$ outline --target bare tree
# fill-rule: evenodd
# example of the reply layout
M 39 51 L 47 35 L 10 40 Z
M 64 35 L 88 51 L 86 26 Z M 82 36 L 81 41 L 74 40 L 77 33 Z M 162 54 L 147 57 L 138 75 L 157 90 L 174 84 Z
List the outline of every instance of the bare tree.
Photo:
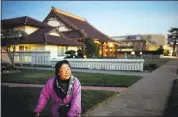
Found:
M 13 67 L 15 68 L 14 57 L 14 56 L 16 49 L 16 45 L 22 43 L 22 42 L 27 35 L 28 34 L 23 31 L 12 29 L 2 29 L 1 32 L 1 45 L 2 47 L 7 53 Z

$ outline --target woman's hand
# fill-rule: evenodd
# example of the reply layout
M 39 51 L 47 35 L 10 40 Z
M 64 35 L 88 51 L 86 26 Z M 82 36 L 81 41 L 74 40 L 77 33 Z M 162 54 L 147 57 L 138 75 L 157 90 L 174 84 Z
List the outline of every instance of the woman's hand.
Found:
M 39 117 L 40 115 L 40 113 L 35 113 L 35 117 Z

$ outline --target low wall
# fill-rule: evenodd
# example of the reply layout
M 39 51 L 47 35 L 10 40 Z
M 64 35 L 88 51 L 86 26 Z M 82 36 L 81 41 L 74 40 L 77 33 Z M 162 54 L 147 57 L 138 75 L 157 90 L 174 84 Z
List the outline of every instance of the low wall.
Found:
M 135 71 L 143 71 L 143 64 L 144 60 L 142 59 L 65 59 L 68 60 L 70 63 L 72 68 L 79 68 L 90 69 L 107 70 L 118 70 Z M 52 67 L 54 67 L 57 61 L 54 60 L 52 61 L 51 62 Z
M 15 52 L 14 58 L 14 62 L 17 64 L 22 64 L 20 65 L 26 64 L 30 64 L 31 66 L 36 65 L 45 65 L 47 66 L 48 65 L 49 67 L 50 63 L 50 52 L 48 51 L 19 51 Z M 1 52 L 2 56 L 2 60 L 5 61 L 7 61 L 9 58 L 7 54 L 7 52 Z
M 143 71 L 143 66 L 144 60 L 142 59 L 67 59 L 70 63 L 73 68 L 91 69 L 106 70 L 116 70 L 133 71 Z M 21 66 L 25 65 L 36 66 L 49 66 L 54 67 L 57 61 L 64 60 L 59 58 L 58 59 L 54 59 L 50 60 L 50 52 L 48 51 L 17 51 L 19 52 L 15 52 L 15 55 L 14 60 L 15 64 L 20 64 Z M 7 56 L 7 54 L 6 52 L 2 52 L 3 57 Z
M 170 95 L 173 84 L 173 80 L 176 79 L 177 75 L 178 64 L 178 60 L 172 60 L 162 66 L 143 78 L 143 79 L 139 81 L 117 96 L 111 100 L 109 100 L 106 104 L 99 107 L 88 113 L 86 116 L 136 116 L 134 117 L 143 116 L 154 116 L 158 117 L 163 115 L 164 112 L 167 107 L 168 99 Z

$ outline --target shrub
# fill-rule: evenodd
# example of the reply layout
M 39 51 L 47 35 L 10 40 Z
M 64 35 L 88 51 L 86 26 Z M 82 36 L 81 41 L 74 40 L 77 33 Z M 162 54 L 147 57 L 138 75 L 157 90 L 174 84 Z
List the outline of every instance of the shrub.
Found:
M 148 65 L 144 65 L 144 70 L 154 70 L 158 68 L 158 65 L 156 64 L 146 64 Z
M 15 69 L 11 64 L 7 63 L 2 63 L 1 66 L 1 71 L 7 70 L 11 70 Z
M 158 67 L 156 64 L 150 64 L 149 67 L 154 70 Z
M 70 55 L 64 58 L 73 58 L 73 55 L 75 58 L 76 54 L 75 55 L 76 51 L 74 50 L 68 50 L 70 51 L 66 51 L 65 54 L 69 54 Z

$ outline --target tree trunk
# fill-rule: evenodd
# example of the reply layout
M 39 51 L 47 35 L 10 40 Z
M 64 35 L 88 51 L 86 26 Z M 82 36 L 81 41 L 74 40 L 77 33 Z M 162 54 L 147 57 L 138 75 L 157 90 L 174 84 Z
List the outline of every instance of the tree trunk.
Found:
M 175 38 L 173 45 L 173 51 L 172 56 L 176 56 L 176 50 L 175 52 L 176 44 L 176 40 Z
M 104 42 L 100 43 L 102 44 L 102 57 L 103 59 L 104 51 L 103 50 Z
M 6 50 L 9 58 L 12 66 L 13 66 L 13 62 L 11 52 L 10 54 L 10 50 L 6 49 L 8 50 Z
M 15 67 L 14 59 L 15 51 L 15 44 L 13 47 L 12 59 L 12 63 L 14 69 Z
M 116 45 L 116 58 L 118 58 L 118 45 Z
M 3 47 L 4 49 L 4 51 L 5 49 L 11 62 L 11 64 L 13 67 L 14 68 L 15 68 L 14 59 L 14 54 L 12 52 L 11 54 L 10 47 Z M 13 52 L 14 52 L 14 51 L 13 50 Z

